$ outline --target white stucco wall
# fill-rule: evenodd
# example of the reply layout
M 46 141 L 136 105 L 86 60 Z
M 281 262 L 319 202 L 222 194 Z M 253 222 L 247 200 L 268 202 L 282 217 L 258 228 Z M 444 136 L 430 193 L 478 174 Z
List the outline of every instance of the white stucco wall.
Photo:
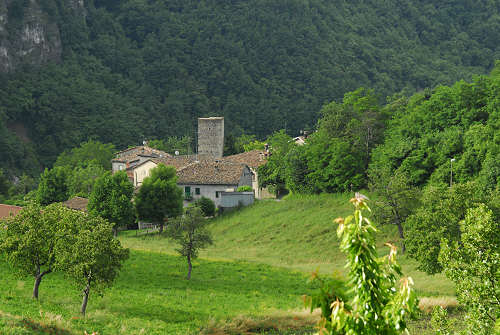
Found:
M 156 167 L 158 165 L 157 164 L 151 161 L 149 161 L 133 169 L 134 186 L 136 187 L 142 185 L 144 179 L 150 175 L 150 170 Z
M 206 185 L 184 184 L 177 184 L 182 190 L 185 196 L 185 187 L 190 187 L 191 191 L 192 201 L 184 201 L 184 206 L 186 206 L 200 198 L 205 197 L 210 199 L 214 202 L 216 207 L 220 206 L 221 200 L 221 196 L 216 197 L 216 192 L 236 191 L 239 185 Z M 200 194 L 196 196 L 196 188 L 200 188 Z

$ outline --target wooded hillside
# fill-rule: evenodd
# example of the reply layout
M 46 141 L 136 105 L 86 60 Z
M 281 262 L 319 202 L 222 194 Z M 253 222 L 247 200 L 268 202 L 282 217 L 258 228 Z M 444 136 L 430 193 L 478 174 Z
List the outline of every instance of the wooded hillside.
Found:
M 90 138 L 114 144 L 119 148 L 138 143 L 144 138 L 164 138 L 171 136 L 194 135 L 196 117 L 221 115 L 226 118 L 227 129 L 237 135 L 244 132 L 264 137 L 275 130 L 285 128 L 290 135 L 306 127 L 314 127 L 323 104 L 333 100 L 340 101 L 344 93 L 362 86 L 374 88 L 383 102 L 386 96 L 401 91 L 407 95 L 440 84 L 450 84 L 460 79 L 471 79 L 472 75 L 487 73 L 500 56 L 500 1 L 449 0 L 436 2 L 431 0 L 370 2 L 360 1 L 290 0 L 285 1 L 191 0 L 86 0 L 84 11 L 75 10 L 72 3 L 61 0 L 38 0 L 39 7 L 58 24 L 62 46 L 62 63 L 35 67 L 28 65 L 0 75 L 0 167 L 12 172 L 31 169 L 36 175 L 41 166 L 50 166 L 60 152 Z M 29 2 L 7 1 L 7 30 L 21 29 L 27 20 L 23 7 Z M 12 134 L 25 134 L 24 142 Z

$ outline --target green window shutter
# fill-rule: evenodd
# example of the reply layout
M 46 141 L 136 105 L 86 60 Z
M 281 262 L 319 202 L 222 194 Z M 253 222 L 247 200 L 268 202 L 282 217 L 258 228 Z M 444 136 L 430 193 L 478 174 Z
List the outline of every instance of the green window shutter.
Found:
M 195 193 L 196 195 L 200 195 L 200 188 L 195 188 Z

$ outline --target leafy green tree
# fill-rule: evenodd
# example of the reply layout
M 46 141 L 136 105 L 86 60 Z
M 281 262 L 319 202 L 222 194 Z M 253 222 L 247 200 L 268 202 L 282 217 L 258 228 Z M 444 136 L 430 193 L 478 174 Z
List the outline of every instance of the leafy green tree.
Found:
M 2 169 L 0 169 L 0 197 L 8 194 L 9 186 L 10 188 L 10 183 L 8 179 L 5 175 Z
M 420 199 L 420 190 L 410 184 L 408 176 L 403 171 L 397 171 L 393 174 L 387 169 L 383 170 L 371 170 L 369 175 L 370 179 L 370 189 L 376 194 L 376 199 L 373 204 L 373 212 L 374 216 L 380 224 L 393 224 L 397 226 L 402 246 L 402 254 L 406 250 L 405 245 L 404 222 L 418 207 Z
M 243 185 L 245 186 L 241 186 L 237 188 L 237 192 L 251 192 L 253 191 L 252 187 L 248 185 Z
M 112 175 L 108 172 L 104 173 L 101 177 L 96 180 L 94 188 L 89 198 L 88 209 L 89 213 L 99 216 L 105 219 L 113 225 L 113 231 L 115 237 L 119 227 L 125 227 L 133 222 L 135 218 L 132 200 L 134 188 L 125 171 L 120 171 Z
M 201 208 L 196 206 L 194 207 L 187 208 L 185 215 L 173 222 L 169 228 L 169 234 L 180 246 L 180 248 L 176 250 L 181 256 L 186 257 L 188 265 L 188 270 L 187 279 L 191 279 L 192 265 L 192 260 L 197 258 L 199 250 L 205 248 L 213 243 L 211 235 L 207 228 L 209 221 L 203 217 L 203 213 Z
M 112 229 L 112 225 L 102 218 L 95 216 L 89 216 L 76 211 L 76 217 L 71 222 L 67 222 L 63 229 L 64 233 L 64 239 L 61 239 L 56 251 L 56 262 L 55 267 L 74 280 L 76 284 L 83 287 L 83 299 L 80 312 L 85 315 L 91 289 L 101 294 L 104 288 L 111 286 L 118 274 L 123 262 L 128 258 L 128 249 L 124 249 L 118 240 L 113 238 Z
M 277 131 L 267 139 L 267 143 L 269 144 L 271 153 L 267 163 L 258 168 L 259 180 L 259 186 L 264 187 L 271 186 L 275 191 L 276 196 L 285 188 L 286 170 L 285 158 L 288 153 L 295 145 L 291 137 L 286 134 L 284 130 Z
M 45 169 L 41 176 L 39 185 L 37 190 L 36 199 L 41 205 L 48 205 L 55 202 L 61 202 L 67 200 L 69 196 L 67 181 L 67 179 L 69 172 L 68 168 L 59 166 L 52 169 Z
M 216 208 L 214 203 L 211 199 L 204 197 L 202 197 L 195 202 L 195 206 L 199 207 L 202 211 L 202 214 L 206 217 L 211 217 L 215 215 Z
M 452 241 L 444 238 L 442 242 L 439 260 L 444 269 L 444 273 L 456 284 L 457 297 L 462 306 L 466 309 L 466 322 L 469 328 L 463 333 L 484 335 L 497 333 L 494 330 L 496 320 L 500 317 L 500 289 L 498 281 L 500 277 L 500 221 L 486 205 L 480 203 L 478 206 L 467 210 L 464 220 L 460 222 L 460 239 Z
M 98 141 L 89 140 L 89 141 L 81 143 L 79 147 L 74 148 L 70 150 L 65 151 L 58 156 L 54 166 L 68 166 L 72 168 L 81 167 L 85 167 L 90 164 L 97 165 L 106 170 L 111 169 L 111 161 L 117 148 L 112 144 L 106 143 L 102 143 Z
M 398 289 L 397 282 L 402 274 L 400 266 L 396 262 L 396 247 L 387 243 L 391 250 L 389 255 L 378 259 L 375 240 L 376 228 L 363 214 L 363 210 L 370 210 L 363 195 L 357 193 L 351 201 L 355 207 L 354 215 L 345 218 L 339 218 L 334 221 L 339 224 L 337 234 L 341 241 L 340 248 L 347 256 L 347 262 L 346 266 L 349 270 L 349 279 L 348 286 L 351 290 L 352 299 L 345 300 L 345 294 L 336 294 L 335 299 L 328 308 L 322 308 L 322 318 L 318 324 L 321 334 L 401 334 L 407 331 L 407 319 L 416 313 L 418 304 L 415 294 L 411 289 L 412 281 L 410 277 L 403 278 Z M 322 303 L 317 296 L 314 300 L 312 298 L 306 299 L 306 304 L 312 307 Z M 326 301 L 332 300 L 330 296 L 331 290 L 325 290 Z
M 67 178 L 68 190 L 70 196 L 81 196 L 87 198 L 91 195 L 92 191 L 93 191 L 96 180 L 105 174 L 104 168 L 95 161 L 91 161 L 84 167 L 78 166 L 71 171 Z
M 34 280 L 33 294 L 33 298 L 38 299 L 39 293 L 39 286 L 45 276 L 53 271 L 56 260 L 56 245 L 61 236 L 60 232 L 61 222 L 71 217 L 71 211 L 60 204 L 53 204 L 47 207 L 43 208 L 37 204 L 32 203 L 25 207 L 15 216 L 13 216 L 0 223 L 0 252 L 5 253 L 7 261 L 15 268 L 19 270 L 21 274 L 33 276 Z
M 174 155 L 177 150 L 180 155 L 188 155 L 193 154 L 193 141 L 192 137 L 188 136 L 178 137 L 171 136 L 164 140 L 152 140 L 148 141 L 148 146 L 164 151 L 170 154 Z
M 176 183 L 177 178 L 175 168 L 165 166 L 161 164 L 154 168 L 150 172 L 150 176 L 145 178 L 141 187 L 135 197 L 135 206 L 138 217 L 143 220 L 150 220 L 151 222 L 160 226 L 160 233 L 163 232 L 163 228 L 165 221 L 169 218 L 173 218 L 178 216 L 182 213 L 183 207 L 183 193 Z
M 408 217 L 404 225 L 406 231 L 405 242 L 409 256 L 415 259 L 419 262 L 419 269 L 430 274 L 434 274 L 442 271 L 442 264 L 438 262 L 438 257 L 440 250 L 440 243 L 441 239 L 446 239 L 451 242 L 459 241 L 460 237 L 460 233 L 459 222 L 465 218 L 466 211 L 480 203 L 487 201 L 487 197 L 474 181 L 462 184 L 454 184 L 452 188 L 445 186 L 430 186 L 423 190 L 421 205 L 414 213 Z

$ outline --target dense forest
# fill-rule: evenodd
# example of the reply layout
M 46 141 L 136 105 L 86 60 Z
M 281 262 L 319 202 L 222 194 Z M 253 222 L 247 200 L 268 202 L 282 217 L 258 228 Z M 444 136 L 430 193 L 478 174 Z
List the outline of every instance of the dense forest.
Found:
M 28 63 L 0 75 L 0 166 L 12 176 L 24 172 L 37 176 L 43 167 L 51 166 L 59 153 L 90 139 L 113 144 L 118 148 L 140 143 L 144 139 L 164 139 L 170 136 L 194 136 L 197 116 L 225 115 L 227 131 L 237 136 L 243 133 L 254 134 L 261 139 L 280 128 L 290 135 L 315 126 L 323 106 L 332 101 L 341 101 L 345 93 L 363 86 L 373 88 L 379 102 L 385 102 L 385 97 L 398 93 L 408 96 L 419 91 L 489 72 L 500 55 L 500 1 L 449 0 L 436 2 L 427 0 L 370 2 L 358 1 L 292 0 L 283 1 L 193 0 L 93 0 L 85 1 L 83 10 L 75 10 L 74 3 L 61 0 L 37 0 L 41 10 L 58 26 L 62 47 L 60 60 L 36 67 Z M 22 29 L 29 1 L 7 1 L 7 32 Z

